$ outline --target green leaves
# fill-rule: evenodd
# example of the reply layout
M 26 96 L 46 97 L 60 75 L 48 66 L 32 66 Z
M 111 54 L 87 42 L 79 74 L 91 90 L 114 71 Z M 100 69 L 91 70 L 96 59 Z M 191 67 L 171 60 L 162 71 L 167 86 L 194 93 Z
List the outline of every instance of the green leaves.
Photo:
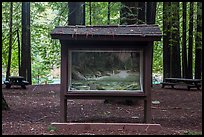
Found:
M 40 74 L 42 79 L 48 77 L 52 68 L 60 66 L 60 43 L 56 40 L 52 40 L 50 36 L 50 32 L 57 26 L 61 25 L 62 26 L 67 25 L 68 15 L 68 2 L 31 2 L 31 8 L 30 6 L 31 14 L 31 36 L 32 72 L 32 78 L 36 80 Z M 86 25 L 90 25 L 90 15 L 91 17 L 91 25 L 107 25 L 108 21 L 108 2 L 91 2 L 91 16 L 90 13 L 90 8 L 89 6 L 90 2 L 85 2 L 86 7 L 85 11 L 86 13 L 85 15 Z M 18 57 L 17 42 L 15 30 L 18 28 L 19 30 L 20 38 L 21 40 L 21 10 L 22 2 L 13 2 L 13 7 L 14 11 L 13 16 L 13 44 L 11 68 L 11 74 L 18 75 Z M 7 65 L 8 52 L 9 38 L 9 12 L 8 8 L 9 6 L 9 2 L 2 2 L 2 66 L 4 70 Z M 162 57 L 163 53 L 162 41 L 160 42 L 154 42 L 153 73 L 162 73 L 163 65 L 162 61 L 164 61 Z M 116 25 L 120 24 L 120 18 L 121 2 L 110 2 L 110 25 Z M 162 2 L 157 2 L 156 20 L 156 24 L 158 24 L 162 31 L 163 23 L 162 25 L 163 17 L 163 12 L 162 10 L 163 6 Z M 199 32 L 197 37 L 202 38 L 202 32 Z M 198 7 L 198 12 L 202 12 L 202 7 Z M 165 20 L 170 20 L 172 16 L 168 16 Z M 187 4 L 187 8 L 189 11 L 189 4 Z M 182 12 L 182 8 L 180 8 L 180 15 Z M 179 28 L 175 27 L 172 29 L 176 30 Z M 180 25 L 180 30 L 182 30 L 182 25 Z M 38 81 L 34 80 L 34 84 Z M 202 21 L 198 22 L 202 24 Z M 189 17 L 189 13 L 187 12 L 187 13 Z M 201 46 L 197 48 L 202 48 Z M 188 23 L 188 17 L 187 20 Z M 188 25 L 187 28 L 188 31 Z
M 91 25 L 107 25 L 108 23 L 108 2 L 86 2 L 86 15 L 85 19 L 86 21 L 86 25 L 90 25 L 90 15 L 91 17 Z M 110 24 L 114 24 L 116 25 L 120 23 L 120 2 L 111 2 L 110 5 Z M 90 5 L 88 4 L 91 4 L 91 16 L 90 13 Z

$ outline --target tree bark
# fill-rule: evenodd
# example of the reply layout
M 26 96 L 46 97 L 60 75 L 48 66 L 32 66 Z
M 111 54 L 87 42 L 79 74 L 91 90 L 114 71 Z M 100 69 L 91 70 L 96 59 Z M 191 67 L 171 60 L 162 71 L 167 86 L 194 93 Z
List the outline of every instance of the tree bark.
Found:
M 10 75 L 10 69 L 11 63 L 12 49 L 12 23 L 13 9 L 13 4 L 14 3 L 10 2 L 10 25 L 9 26 L 10 30 L 9 34 L 10 32 L 9 41 L 9 46 L 8 61 L 6 75 L 6 79 L 8 82 L 8 79 Z
M 169 43 L 170 35 L 170 11 L 171 3 L 169 2 L 163 2 L 163 34 L 164 32 L 163 41 L 163 78 L 167 78 L 170 77 L 170 41 Z
M 139 2 L 138 5 L 138 24 L 145 24 L 146 22 L 146 10 L 145 12 L 146 8 L 146 2 Z
M 31 53 L 30 36 L 30 2 L 22 2 L 22 40 L 21 57 L 21 71 L 20 76 L 22 76 L 31 84 L 32 84 L 31 69 Z
M 172 77 L 180 78 L 181 76 L 181 68 L 180 51 L 180 34 L 179 27 L 180 29 L 179 24 L 179 2 L 172 2 L 171 6 L 172 8 L 172 29 L 171 33 L 172 41 L 171 39 L 172 44 L 170 45 L 172 45 L 172 49 L 171 53 L 172 53 L 171 59 L 172 69 Z
M 27 2 L 27 19 L 26 17 L 27 23 L 26 27 L 27 29 L 27 39 L 26 37 L 27 41 L 27 46 L 28 50 L 27 57 L 27 65 L 28 63 L 27 68 L 27 81 L 31 84 L 32 84 L 32 80 L 31 69 L 31 44 L 30 29 L 30 2 Z
M 192 78 L 193 77 L 192 74 L 192 66 L 193 60 L 192 55 L 193 41 L 193 13 L 194 7 L 193 9 L 194 3 L 195 2 L 190 2 L 190 9 L 189 24 L 189 38 L 188 53 L 188 78 Z
M 156 8 L 157 2 L 147 2 L 146 11 L 147 11 L 146 16 L 146 23 L 149 24 L 155 24 L 156 16 Z
M 68 2 L 68 7 L 69 11 L 68 18 L 68 24 L 71 25 L 85 25 L 85 2 Z
M 202 4 L 201 2 L 197 2 L 197 26 L 196 30 L 195 43 L 195 78 L 197 79 L 201 79 L 202 71 Z
M 187 78 L 187 54 L 186 49 L 187 51 L 186 44 L 186 2 L 184 2 L 182 3 L 183 9 L 182 13 L 183 17 L 183 21 L 182 25 L 183 27 L 182 36 L 183 34 L 182 39 L 182 72 L 183 78 Z
M 21 65 L 20 61 L 21 63 L 20 50 L 20 40 L 18 27 L 16 32 L 17 32 L 18 48 L 18 62 L 19 74 L 20 76 L 21 69 Z

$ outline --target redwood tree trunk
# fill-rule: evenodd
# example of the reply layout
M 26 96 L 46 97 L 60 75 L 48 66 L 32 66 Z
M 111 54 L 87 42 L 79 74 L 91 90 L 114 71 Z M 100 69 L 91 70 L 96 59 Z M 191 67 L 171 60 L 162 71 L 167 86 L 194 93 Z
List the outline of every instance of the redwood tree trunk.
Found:
M 21 71 L 20 75 L 26 78 L 27 81 L 31 84 L 32 84 L 31 69 L 31 52 L 30 35 L 30 2 L 22 2 L 22 40 L 21 57 Z
M 68 2 L 68 7 L 69 11 L 68 18 L 68 24 L 71 25 L 85 25 L 85 2 Z
M 18 48 L 18 60 L 19 72 L 19 76 L 20 74 L 21 70 L 20 72 L 21 66 L 20 68 L 21 65 L 20 60 L 21 62 L 20 51 L 20 42 L 19 31 L 18 28 L 16 32 L 17 32 Z
M 172 70 L 172 76 L 170 77 L 175 77 L 180 78 L 181 76 L 181 68 L 180 51 L 180 37 L 179 33 L 180 35 L 179 26 L 179 2 L 172 2 L 171 6 L 172 8 L 172 24 L 171 28 L 172 27 L 171 35 L 172 39 L 171 41 L 172 45 L 171 43 L 172 50 L 171 52 L 172 54 L 171 58 Z
M 193 13 L 194 7 L 193 9 L 194 3 L 195 2 L 190 2 L 190 9 L 189 24 L 189 38 L 188 53 L 188 78 L 192 78 L 193 77 L 192 74 L 192 66 L 193 60 L 192 55 L 193 41 Z
M 10 32 L 9 39 L 9 46 L 8 61 L 6 75 L 6 80 L 8 80 L 8 78 L 10 75 L 10 70 L 11 62 L 12 48 L 12 23 L 13 9 L 13 4 L 14 3 L 10 2 L 10 25 L 9 26 L 10 30 L 9 34 Z
M 201 2 L 197 2 L 197 26 L 196 30 L 195 45 L 196 45 L 195 48 L 196 46 L 195 51 L 195 78 L 197 79 L 201 79 L 202 71 L 202 34 L 201 36 L 202 32 L 202 4 Z
M 145 24 L 146 22 L 146 11 L 145 13 L 146 6 L 146 2 L 138 2 L 138 24 Z
M 156 8 L 157 2 L 147 2 L 146 11 L 147 11 L 146 16 L 146 23 L 149 24 L 155 24 L 156 14 Z
M 163 2 L 163 34 L 164 32 L 163 41 L 163 78 L 166 78 L 170 77 L 170 41 L 169 43 L 170 35 L 170 15 L 169 17 L 171 10 L 170 12 L 171 3 L 169 2 Z
M 183 78 L 187 78 L 187 54 L 186 49 L 187 51 L 186 44 L 186 2 L 181 3 L 184 5 L 182 5 L 183 7 L 183 12 L 182 10 L 183 15 L 182 13 L 183 17 L 183 21 L 182 25 L 183 27 L 182 36 L 183 34 L 182 39 L 182 72 Z

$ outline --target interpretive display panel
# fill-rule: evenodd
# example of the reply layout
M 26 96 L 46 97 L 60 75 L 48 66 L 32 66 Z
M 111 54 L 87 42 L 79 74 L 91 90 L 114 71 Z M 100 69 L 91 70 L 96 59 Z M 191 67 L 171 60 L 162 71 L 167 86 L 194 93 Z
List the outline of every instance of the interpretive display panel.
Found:
M 142 79 L 142 75 L 143 65 L 142 67 L 143 58 L 142 51 L 117 50 L 112 51 L 108 50 L 70 50 L 69 53 L 69 63 L 68 61 L 70 67 L 69 78 L 68 82 L 69 86 L 68 91 L 73 92 L 75 91 L 78 92 L 82 91 L 103 93 L 106 92 L 143 92 Z

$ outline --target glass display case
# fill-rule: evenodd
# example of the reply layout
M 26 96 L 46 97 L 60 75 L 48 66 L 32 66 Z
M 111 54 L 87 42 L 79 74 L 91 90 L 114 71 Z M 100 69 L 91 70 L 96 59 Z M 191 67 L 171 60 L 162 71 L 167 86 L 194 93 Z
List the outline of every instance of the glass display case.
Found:
M 70 50 L 69 53 L 69 70 L 68 91 L 71 92 L 83 93 L 86 92 L 106 93 L 113 92 L 125 92 L 125 93 L 129 92 L 133 93 L 134 92 L 143 92 L 143 82 L 142 78 L 143 72 L 142 73 L 143 52 L 139 50 L 138 51 L 126 50 Z

